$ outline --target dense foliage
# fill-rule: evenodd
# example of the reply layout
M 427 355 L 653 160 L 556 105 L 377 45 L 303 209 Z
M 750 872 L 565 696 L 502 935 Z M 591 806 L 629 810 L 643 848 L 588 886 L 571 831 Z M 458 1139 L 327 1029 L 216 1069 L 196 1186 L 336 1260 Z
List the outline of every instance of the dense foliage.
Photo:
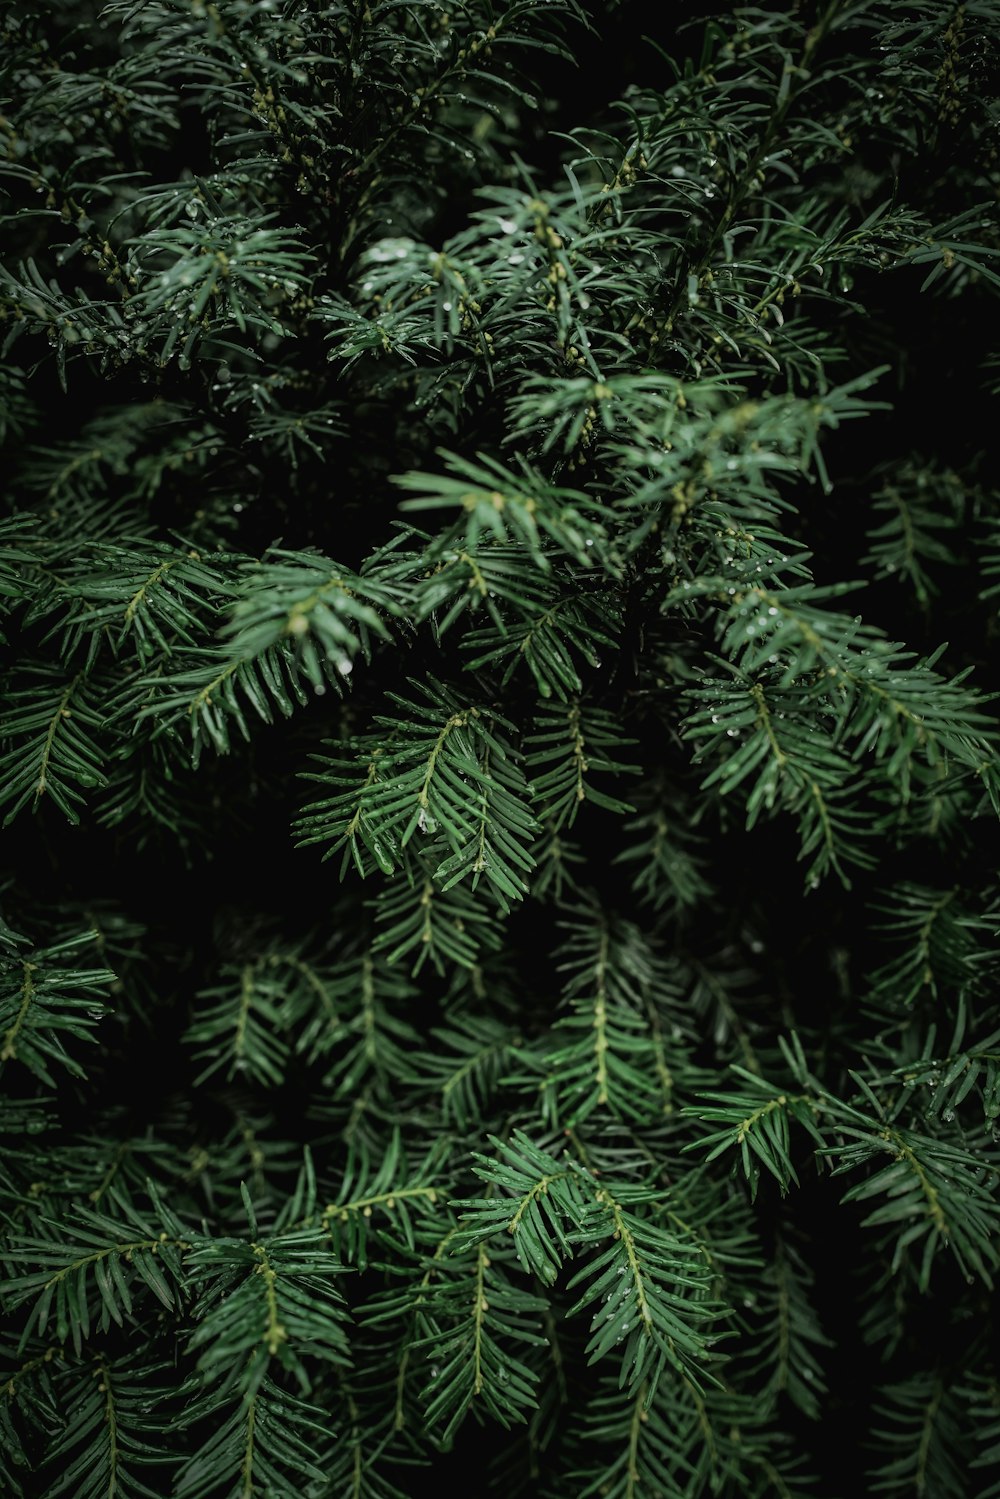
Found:
M 121 1499 L 393 1499 L 441 1483 L 464 1495 L 998 1498 L 1000 1402 L 994 1301 L 1000 1165 L 997 830 L 1000 783 L 992 653 L 1000 588 L 1000 508 L 988 461 L 997 383 L 999 0 L 796 0 L 650 23 L 649 7 L 545 0 L 64 0 L 3 15 L 0 431 L 9 504 L 0 531 L 5 652 L 0 801 L 6 819 L 0 1017 L 4 1301 L 0 1481 L 7 1495 Z

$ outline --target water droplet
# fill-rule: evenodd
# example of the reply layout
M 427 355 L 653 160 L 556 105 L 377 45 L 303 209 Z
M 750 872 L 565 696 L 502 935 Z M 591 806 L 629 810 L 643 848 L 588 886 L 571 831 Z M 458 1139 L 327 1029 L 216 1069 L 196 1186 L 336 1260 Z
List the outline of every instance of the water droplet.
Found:
M 505 234 L 509 234 L 515 232 L 517 226 L 515 221 L 510 219 L 500 219 L 498 222 L 500 230 Z

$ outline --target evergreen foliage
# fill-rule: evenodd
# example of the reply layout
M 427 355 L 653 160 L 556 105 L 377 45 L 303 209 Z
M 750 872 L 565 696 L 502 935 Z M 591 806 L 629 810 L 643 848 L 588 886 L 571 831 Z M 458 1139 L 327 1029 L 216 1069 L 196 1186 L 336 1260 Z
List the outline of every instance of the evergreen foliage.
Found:
M 1000 1262 L 1000 892 L 996 877 L 1000 747 L 995 701 L 1000 508 L 989 465 L 1000 261 L 999 0 L 794 0 L 651 20 L 634 0 L 63 0 L 3 10 L 0 432 L 8 507 L 0 528 L 3 677 L 0 794 L 6 845 L 0 947 L 0 1204 L 4 1249 L 0 1482 L 11 1499 L 404 1499 L 427 1486 L 545 1499 L 996 1498 L 1000 1447 L 995 1280 Z

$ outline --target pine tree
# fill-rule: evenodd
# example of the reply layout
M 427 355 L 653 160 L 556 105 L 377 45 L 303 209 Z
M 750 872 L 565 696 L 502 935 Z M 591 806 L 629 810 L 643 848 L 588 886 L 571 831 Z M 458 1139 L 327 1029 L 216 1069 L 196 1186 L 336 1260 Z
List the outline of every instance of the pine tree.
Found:
M 1000 1381 L 992 1284 L 1000 1262 L 1000 898 L 995 865 L 1000 759 L 992 658 L 1000 593 L 1000 508 L 988 461 L 997 375 L 1000 4 L 995 0 L 794 0 L 679 18 L 567 0 L 68 0 L 7 8 L 3 19 L 0 429 L 8 505 L 0 530 L 4 665 L 0 800 L 7 830 L 0 949 L 3 1303 L 0 1481 L 12 1499 L 403 1499 L 428 1488 L 551 1499 L 998 1498 Z

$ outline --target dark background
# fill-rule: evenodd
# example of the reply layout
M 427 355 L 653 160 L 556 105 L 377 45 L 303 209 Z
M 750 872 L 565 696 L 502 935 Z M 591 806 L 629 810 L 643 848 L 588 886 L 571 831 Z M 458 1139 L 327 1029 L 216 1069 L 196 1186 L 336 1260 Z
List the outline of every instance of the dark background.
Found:
M 219 798 L 240 798 L 240 812 L 225 822 L 225 835 L 182 850 L 161 839 L 139 848 L 119 831 L 69 827 L 48 812 L 5 833 L 5 859 L 24 891 L 44 890 L 52 906 L 103 891 L 128 900 L 128 908 L 164 950 L 183 932 L 185 985 L 216 960 L 229 928 L 251 919 L 254 911 L 284 912 L 295 930 L 321 924 L 329 912 L 335 877 L 317 877 L 317 854 L 293 849 L 288 829 L 290 774 L 327 709 L 316 703 L 289 722 L 280 721 L 227 762 L 206 757 L 197 775 L 200 787 L 215 781 Z M 837 491 L 809 513 L 807 536 L 820 583 L 858 575 L 873 467 L 915 449 L 972 474 L 985 468 L 995 413 L 979 367 L 993 337 L 976 298 L 916 300 L 919 272 L 858 275 L 853 293 L 859 309 L 845 326 L 855 371 L 885 360 L 894 367 L 880 394 L 894 409 L 848 425 L 826 439 L 824 451 Z M 871 891 L 897 876 L 934 878 L 935 854 L 928 848 L 921 871 L 911 851 L 896 869 L 884 865 L 845 898 L 840 890 L 803 897 L 793 840 L 779 823 L 739 836 L 713 873 L 732 927 L 782 933 L 774 991 L 810 996 L 819 1012 L 849 1004 L 828 964 L 831 946 L 840 945 L 859 988 L 867 957 L 856 937 Z M 851 1499 L 864 1492 L 869 1459 L 857 1440 L 873 1391 L 885 1378 L 875 1350 L 864 1346 L 856 1319 L 859 1270 L 864 1261 L 858 1211 L 838 1207 L 839 1187 L 807 1169 L 794 1202 L 795 1221 L 814 1247 L 820 1317 L 837 1344 L 824 1355 L 831 1395 L 819 1427 L 806 1423 L 789 1403 L 785 1418 L 824 1479 L 817 1491 L 826 1499 Z M 541 175 L 555 175 L 564 147 L 558 133 L 596 122 L 632 84 L 655 86 L 663 79 L 663 62 L 644 38 L 652 23 L 647 0 L 627 0 L 618 6 L 595 7 L 596 30 L 575 41 L 575 65 L 538 55 L 535 67 L 541 100 L 533 152 Z M 979 684 L 996 688 L 995 641 L 971 591 L 951 586 L 929 616 L 888 581 L 863 590 L 864 617 L 920 651 L 949 639 L 955 661 L 975 663 Z M 135 1027 L 129 1037 L 129 1063 L 107 1082 L 143 1123 L 171 1104 L 175 1078 L 185 1073 L 179 1038 L 187 1016 L 179 1005 L 173 1032 L 161 1008 L 155 1032 Z M 112 402 L 131 377 L 89 381 L 78 365 L 66 396 L 49 367 L 35 381 L 50 434 L 73 432 L 89 405 Z M 470 1496 L 496 1491 L 481 1468 L 482 1439 L 469 1421 L 450 1455 L 437 1460 L 432 1480 Z M 959 1358 L 966 1330 L 927 1298 L 909 1332 L 912 1352 L 947 1342 Z M 679 23 L 712 14 L 717 7 L 701 4 L 656 8 L 655 40 L 675 56 L 698 47 L 697 31 L 679 31 Z M 535 955 L 545 941 L 545 912 L 527 910 L 513 921 L 510 932 L 525 954 Z M 601 856 L 601 824 L 595 819 L 587 851 L 595 885 L 609 902 L 620 894 Z M 285 1139 L 310 1128 L 298 1115 L 296 1088 L 273 1100 Z M 193 116 L 178 144 L 178 165 L 197 169 L 204 144 Z M 960 1298 L 956 1274 L 941 1264 L 935 1271 L 936 1301 L 949 1310 Z M 995 851 L 977 831 L 969 862 L 987 877 Z M 260 517 L 260 546 L 276 539 L 266 510 Z M 452 204 L 442 234 L 460 227 L 462 205 Z M 770 1182 L 761 1189 L 761 1218 L 768 1219 Z M 766 885 L 746 876 L 763 865 L 769 870 Z M 84 1126 L 88 1095 L 80 1092 L 79 1123 Z M 972 533 L 954 542 L 973 551 Z

